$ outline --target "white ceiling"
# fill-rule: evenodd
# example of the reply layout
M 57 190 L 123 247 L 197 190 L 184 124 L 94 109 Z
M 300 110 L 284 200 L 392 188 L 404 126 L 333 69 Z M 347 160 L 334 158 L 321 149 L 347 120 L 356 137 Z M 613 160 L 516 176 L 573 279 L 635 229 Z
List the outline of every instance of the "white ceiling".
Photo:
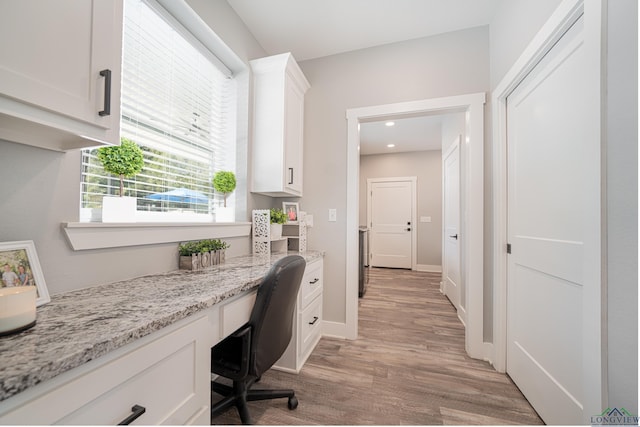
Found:
M 489 24 L 500 0 L 244 0 L 227 0 L 268 55 L 292 52 L 297 62 L 365 48 L 444 33 Z M 383 153 L 440 149 L 442 115 L 397 119 L 395 127 L 384 127 L 384 122 L 361 124 L 361 155 Z M 385 147 L 390 142 L 397 146 L 392 149 Z
M 382 121 L 360 124 L 360 155 L 383 154 L 412 151 L 433 150 L 441 150 L 441 116 L 427 116 L 393 120 L 394 126 L 389 127 L 385 125 L 386 121 Z M 396 147 L 387 147 L 387 144 L 394 144 Z
M 287 52 L 292 52 L 297 61 L 301 61 L 374 46 L 429 36 L 489 24 L 500 0 L 227 0 L 257 40 L 269 55 Z

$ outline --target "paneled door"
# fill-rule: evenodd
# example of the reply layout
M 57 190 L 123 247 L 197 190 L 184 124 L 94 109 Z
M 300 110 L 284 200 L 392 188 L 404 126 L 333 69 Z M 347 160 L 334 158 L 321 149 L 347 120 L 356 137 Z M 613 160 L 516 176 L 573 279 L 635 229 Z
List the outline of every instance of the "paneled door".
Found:
M 412 269 L 412 244 L 414 193 L 414 180 L 401 180 L 369 180 L 369 218 L 371 238 L 370 240 L 371 266 L 376 267 L 403 268 Z
M 443 216 L 444 220 L 443 229 L 443 292 L 455 307 L 461 320 L 466 323 L 462 301 L 460 265 L 460 199 L 460 171 L 459 148 L 460 138 L 459 135 L 449 149 L 444 153 L 443 160 Z
M 508 237 L 507 332 L 507 372 L 547 424 L 583 424 L 590 414 L 583 414 L 586 397 L 590 392 L 590 377 L 599 377 L 601 367 L 591 361 L 593 353 L 600 351 L 590 344 L 593 334 L 600 333 L 589 326 L 592 316 L 600 315 L 589 310 L 591 295 L 599 294 L 600 279 L 585 273 L 587 266 L 599 263 L 599 239 L 592 236 L 600 229 L 598 175 L 600 170 L 599 139 L 590 128 L 590 114 L 597 99 L 585 73 L 590 65 L 584 46 L 584 18 L 580 17 L 507 99 L 508 201 Z

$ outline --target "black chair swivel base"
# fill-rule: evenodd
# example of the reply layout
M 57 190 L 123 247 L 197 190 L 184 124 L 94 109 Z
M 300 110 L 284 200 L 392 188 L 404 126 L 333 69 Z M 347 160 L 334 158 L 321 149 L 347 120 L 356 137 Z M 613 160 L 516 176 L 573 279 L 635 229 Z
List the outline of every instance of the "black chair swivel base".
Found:
M 288 398 L 288 408 L 293 411 L 299 405 L 293 389 L 273 390 L 248 389 L 251 385 L 241 381 L 233 381 L 233 387 L 215 382 L 211 382 L 211 390 L 225 397 L 211 406 L 211 416 L 212 418 L 222 413 L 232 406 L 236 406 L 241 419 L 242 423 L 246 425 L 252 424 L 250 415 L 247 404 L 248 401 L 254 401 L 281 398 Z

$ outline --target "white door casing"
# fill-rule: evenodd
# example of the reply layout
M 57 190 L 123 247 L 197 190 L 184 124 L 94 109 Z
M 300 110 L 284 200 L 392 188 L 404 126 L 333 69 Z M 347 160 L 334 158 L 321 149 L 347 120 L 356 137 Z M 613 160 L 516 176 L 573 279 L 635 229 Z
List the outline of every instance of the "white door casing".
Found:
M 460 229 L 460 163 L 459 154 L 460 136 L 458 136 L 442 158 L 443 170 L 443 244 L 443 273 L 442 277 L 443 283 L 443 293 L 447 296 L 458 312 L 458 316 L 465 325 L 466 317 L 462 298 L 462 286 L 460 266 L 460 241 L 462 237 Z
M 415 244 L 416 238 L 415 221 L 416 191 L 417 177 L 401 178 L 367 179 L 368 192 L 367 196 L 368 216 L 368 222 L 370 229 L 370 240 L 371 266 L 378 267 L 399 268 L 412 269 L 415 265 Z
M 604 300 L 602 279 L 603 251 L 601 244 L 605 235 L 602 207 L 601 157 L 604 151 L 601 139 L 602 66 L 601 57 L 603 3 L 599 1 L 564 0 L 559 6 L 494 92 L 494 244 L 494 346 L 493 363 L 497 370 L 518 377 L 514 371 L 526 371 L 526 363 L 535 365 L 540 375 L 531 375 L 532 385 L 519 384 L 525 394 L 547 423 L 590 424 L 590 416 L 599 414 L 606 406 L 606 367 L 603 362 L 605 324 L 601 317 Z M 511 108 L 529 109 L 538 126 L 511 123 L 512 116 L 519 113 Z M 565 40 L 563 36 L 582 16 L 583 30 L 574 27 Z M 507 152 L 516 165 L 507 178 Z M 526 141 L 530 136 L 538 139 L 535 148 Z M 564 83 L 558 83 L 563 73 L 571 75 Z M 512 243 L 512 254 L 507 256 L 507 242 Z M 552 100 L 545 101 L 536 98 L 544 94 Z M 544 346 L 550 346 L 554 351 L 541 352 Z M 544 173 L 535 177 L 535 170 L 541 168 Z M 533 327 L 525 319 L 535 319 Z M 536 283 L 536 287 L 527 286 L 528 282 Z M 549 333 L 536 333 L 535 328 Z
M 461 258 L 463 262 L 463 280 L 466 286 L 465 298 L 467 313 L 467 323 L 465 331 L 465 348 L 470 357 L 486 360 L 492 353 L 492 345 L 483 342 L 483 300 L 484 200 L 483 178 L 484 174 L 484 106 L 486 98 L 485 92 L 455 96 L 420 100 L 350 109 L 346 111 L 347 125 L 347 196 L 345 240 L 346 244 L 345 257 L 345 306 L 346 316 L 344 324 L 337 322 L 324 322 L 323 333 L 353 339 L 357 339 L 358 323 L 358 264 L 349 261 L 358 258 L 358 250 L 359 150 L 359 125 L 360 121 L 382 120 L 388 117 L 398 117 L 425 113 L 466 112 L 465 140 L 461 145 L 461 158 L 465 159 L 461 172 L 462 178 L 461 202 L 463 215 L 460 220 L 466 224 L 464 241 L 461 245 Z

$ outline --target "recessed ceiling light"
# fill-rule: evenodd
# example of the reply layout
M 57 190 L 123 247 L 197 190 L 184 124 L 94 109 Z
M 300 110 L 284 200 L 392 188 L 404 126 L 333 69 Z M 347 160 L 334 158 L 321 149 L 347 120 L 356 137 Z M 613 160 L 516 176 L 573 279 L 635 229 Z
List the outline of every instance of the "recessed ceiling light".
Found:
M 391 148 L 395 147 L 395 144 L 387 144 L 387 147 L 390 148 Z
M 395 122 L 391 121 L 389 121 L 385 123 L 385 126 L 390 127 L 395 125 Z

